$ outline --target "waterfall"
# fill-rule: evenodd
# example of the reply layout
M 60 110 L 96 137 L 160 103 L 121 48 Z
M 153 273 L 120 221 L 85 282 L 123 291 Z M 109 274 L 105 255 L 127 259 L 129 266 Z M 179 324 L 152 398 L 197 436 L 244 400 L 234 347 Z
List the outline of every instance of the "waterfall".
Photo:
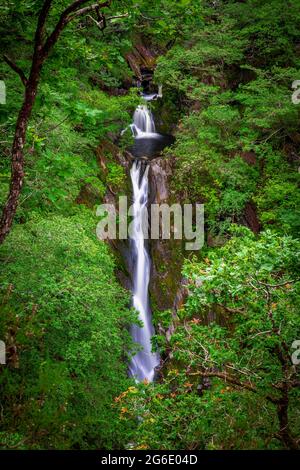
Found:
M 133 340 L 141 346 L 141 350 L 134 356 L 133 356 L 129 365 L 129 372 L 132 377 L 139 381 L 146 380 L 153 381 L 155 373 L 155 368 L 159 365 L 160 359 L 159 354 L 151 351 L 152 349 L 151 338 L 154 333 L 148 291 L 150 276 L 150 258 L 145 241 L 145 235 L 148 235 L 148 213 L 147 209 L 148 201 L 148 181 L 149 163 L 146 164 L 139 160 L 135 160 L 133 164 L 130 172 L 133 191 L 133 205 L 132 209 L 133 221 L 131 227 L 130 240 L 131 252 L 134 263 L 132 298 L 133 307 L 139 312 L 139 319 L 142 323 L 142 327 L 133 324 L 131 328 L 131 333 Z M 153 116 L 146 102 L 161 96 L 162 96 L 162 88 L 160 87 L 157 94 L 143 94 L 146 103 L 137 107 L 133 117 L 132 132 L 135 139 L 135 146 L 136 154 L 143 157 L 153 155 L 164 147 L 164 141 L 163 136 L 157 133 Z
M 145 243 L 144 232 L 147 225 L 148 182 L 148 177 L 149 165 L 147 165 L 143 174 L 143 162 L 135 160 L 130 171 L 133 190 L 133 217 L 131 239 L 131 244 L 135 261 L 135 269 L 133 275 L 133 306 L 139 313 L 139 318 L 144 326 L 133 325 L 131 329 L 132 338 L 137 343 L 141 345 L 142 349 L 133 357 L 129 366 L 130 375 L 140 381 L 146 379 L 152 382 L 155 372 L 155 368 L 159 363 L 159 354 L 151 352 L 151 338 L 154 333 L 154 329 L 152 324 L 148 290 L 150 275 L 150 258 Z
M 156 131 L 155 125 L 152 113 L 146 104 L 144 105 L 139 105 L 135 111 L 133 120 L 133 124 L 131 126 L 132 131 L 135 138 L 146 137 L 153 137 L 157 136 Z

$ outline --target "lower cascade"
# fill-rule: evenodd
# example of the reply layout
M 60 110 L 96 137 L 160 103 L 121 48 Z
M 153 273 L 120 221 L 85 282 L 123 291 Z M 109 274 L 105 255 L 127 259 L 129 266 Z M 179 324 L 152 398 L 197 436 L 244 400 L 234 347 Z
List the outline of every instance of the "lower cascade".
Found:
M 154 333 L 154 329 L 152 324 L 148 290 L 150 275 L 150 257 L 145 242 L 143 230 L 143 219 L 148 201 L 148 177 L 149 165 L 147 165 L 143 174 L 144 166 L 141 161 L 136 160 L 133 165 L 130 171 L 133 190 L 133 227 L 131 235 L 131 244 L 132 254 L 135 261 L 135 267 L 133 277 L 133 306 L 139 313 L 139 318 L 144 326 L 132 325 L 131 330 L 132 337 L 135 342 L 141 345 L 142 349 L 133 357 L 129 366 L 129 374 L 139 381 L 146 380 L 151 381 L 154 379 L 155 369 L 160 360 L 158 353 L 152 351 L 151 338 Z

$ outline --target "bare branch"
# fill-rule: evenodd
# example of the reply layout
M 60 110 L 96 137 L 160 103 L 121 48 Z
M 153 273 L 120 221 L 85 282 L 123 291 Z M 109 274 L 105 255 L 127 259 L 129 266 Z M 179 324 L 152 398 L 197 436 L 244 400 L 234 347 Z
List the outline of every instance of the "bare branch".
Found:
M 118 15 L 109 17 L 106 18 L 106 21 L 110 21 L 110 20 L 122 18 L 130 16 L 129 15 L 129 13 L 125 13 L 125 14 Z
M 289 284 L 293 284 L 299 281 L 300 279 L 296 279 L 294 280 L 289 280 L 276 284 L 270 284 L 257 280 L 258 283 L 266 287 L 273 288 L 281 287 Z
M 189 372 L 188 375 L 192 376 L 196 376 L 198 375 L 202 377 L 214 377 L 219 378 L 225 381 L 233 384 L 245 389 L 255 392 L 257 391 L 255 387 L 249 382 L 242 382 L 236 378 L 226 372 L 212 371 L 199 371 L 195 372 Z
M 22 69 L 15 64 L 8 56 L 5 55 L 3 56 L 5 61 L 19 76 L 24 86 L 26 87 L 28 81 Z
M 97 3 L 83 8 L 78 10 L 73 14 L 69 17 L 68 22 L 72 20 L 77 17 L 81 16 L 87 13 L 92 11 L 96 11 L 97 9 L 106 7 L 110 6 L 111 2 L 111 1 L 108 0 L 108 1 L 101 3 L 102 4 Z
M 98 28 L 102 31 L 105 29 L 106 25 L 107 22 L 115 19 L 124 18 L 129 16 L 129 12 L 124 14 L 108 17 L 106 19 L 105 15 L 101 15 L 103 16 L 99 18 L 98 21 L 93 17 L 90 15 L 87 16 L 96 24 Z M 96 10 L 97 12 L 97 9 Z
M 97 25 L 97 27 L 101 30 L 99 31 L 103 31 L 106 27 L 106 22 L 105 15 L 100 15 L 98 7 L 96 10 L 97 16 L 97 20 L 93 17 L 90 15 L 87 16 Z

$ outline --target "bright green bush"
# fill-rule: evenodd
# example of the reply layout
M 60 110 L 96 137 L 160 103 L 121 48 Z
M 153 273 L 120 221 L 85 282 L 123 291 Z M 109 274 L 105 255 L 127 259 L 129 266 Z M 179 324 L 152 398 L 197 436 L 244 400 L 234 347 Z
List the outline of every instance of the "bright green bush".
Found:
M 81 214 L 70 218 L 56 217 L 34 220 L 16 228 L 1 250 L 1 264 L 5 266 L 5 275 L 1 273 L 1 330 L 0 337 L 5 339 L 10 348 L 16 348 L 16 353 L 8 356 L 8 365 L 2 368 L 0 376 L 3 412 L 2 429 L 14 430 L 26 437 L 26 446 L 42 448 L 121 448 L 126 440 L 126 424 L 120 421 L 113 406 L 114 398 L 130 383 L 126 376 L 126 355 L 130 348 L 129 325 L 134 319 L 130 312 L 128 295 L 117 283 L 114 277 L 114 263 L 106 245 L 96 239 L 93 219 L 88 215 Z

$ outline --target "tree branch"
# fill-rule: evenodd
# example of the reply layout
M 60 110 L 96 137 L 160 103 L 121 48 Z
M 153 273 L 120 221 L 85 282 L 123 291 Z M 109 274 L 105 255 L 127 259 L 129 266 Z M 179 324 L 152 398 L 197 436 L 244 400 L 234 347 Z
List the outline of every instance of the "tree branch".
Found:
M 110 0 L 107 1 L 102 3 L 101 4 L 97 3 L 80 9 L 75 12 L 69 17 L 68 22 L 79 16 L 81 16 L 91 11 L 94 11 L 100 8 L 102 8 L 110 6 L 111 2 Z
M 129 16 L 129 13 L 126 13 L 124 14 L 108 17 L 106 18 L 103 14 L 103 18 L 98 21 L 90 15 L 87 16 L 96 24 L 98 28 L 102 31 L 106 28 L 106 23 L 109 21 L 116 19 L 124 18 Z
M 5 61 L 19 76 L 24 86 L 26 87 L 28 81 L 22 69 L 15 64 L 8 56 L 4 55 L 3 57 Z
M 203 371 L 198 371 L 196 372 L 192 372 L 188 373 L 188 375 L 193 376 L 200 375 L 198 376 L 205 377 L 214 377 L 219 378 L 234 385 L 236 385 L 242 388 L 244 388 L 253 392 L 257 391 L 255 387 L 251 384 L 248 382 L 242 382 L 226 372 L 210 371 L 201 372 Z
M 77 0 L 70 4 L 62 13 L 56 25 L 48 38 L 44 41 L 45 26 L 53 0 L 44 0 L 39 16 L 34 41 L 34 49 L 29 77 L 27 80 L 22 70 L 7 57 L 6 61 L 19 75 L 25 88 L 24 100 L 18 115 L 11 155 L 12 157 L 12 166 L 10 186 L 8 196 L 2 212 L 0 223 L 0 245 L 4 241 L 11 229 L 14 217 L 17 209 L 20 193 L 23 185 L 24 177 L 24 147 L 26 140 L 26 133 L 29 121 L 35 101 L 37 91 L 41 72 L 43 65 L 50 51 L 57 41 L 64 28 L 73 18 L 99 8 L 110 6 L 111 0 L 91 5 L 85 8 L 80 8 L 92 0 Z
M 257 280 L 258 283 L 266 287 L 273 288 L 281 287 L 289 284 L 293 284 L 299 281 L 300 279 L 296 279 L 294 280 L 289 280 L 276 284 L 272 284 L 266 283 L 262 281 Z
M 116 16 L 107 17 L 106 20 L 106 21 L 110 21 L 110 20 L 122 18 L 130 16 L 129 15 L 129 13 L 125 13 L 125 14 L 116 15 Z
M 75 18 L 83 15 L 98 8 L 102 8 L 110 6 L 112 0 L 108 0 L 102 3 L 96 3 L 92 5 L 83 8 L 77 9 L 86 3 L 91 0 L 75 0 L 69 7 L 65 9 L 55 27 L 43 46 L 42 53 L 44 57 L 47 57 L 51 49 L 56 42 L 59 36 L 67 24 Z

